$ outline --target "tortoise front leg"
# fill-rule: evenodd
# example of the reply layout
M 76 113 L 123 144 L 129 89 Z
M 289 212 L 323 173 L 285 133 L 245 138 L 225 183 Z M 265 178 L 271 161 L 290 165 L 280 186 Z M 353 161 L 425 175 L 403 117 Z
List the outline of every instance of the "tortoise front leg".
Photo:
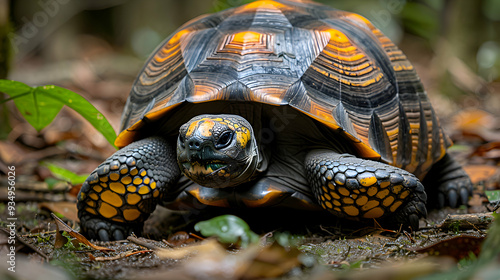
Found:
M 323 208 L 338 216 L 353 219 L 359 219 L 380 218 L 393 223 L 409 226 L 414 230 L 418 229 L 419 218 L 427 216 L 425 205 L 427 197 L 423 186 L 414 175 L 402 169 L 378 162 L 357 158 L 348 154 L 339 154 L 329 150 L 313 150 L 307 155 L 305 164 L 308 178 L 318 202 Z
M 141 233 L 144 222 L 155 208 L 159 200 L 169 188 L 176 184 L 180 175 L 180 171 L 177 165 L 175 148 L 161 137 L 152 137 L 135 142 L 116 152 L 94 170 L 83 184 L 78 196 L 77 208 L 83 234 L 92 239 L 109 240 L 118 240 L 126 238 L 132 232 Z

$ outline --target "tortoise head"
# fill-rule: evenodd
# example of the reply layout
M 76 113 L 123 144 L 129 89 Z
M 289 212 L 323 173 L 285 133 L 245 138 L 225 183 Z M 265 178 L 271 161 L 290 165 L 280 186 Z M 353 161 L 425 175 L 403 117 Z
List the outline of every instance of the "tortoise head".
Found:
M 177 145 L 177 161 L 180 168 L 185 175 L 195 182 L 203 186 L 218 188 L 235 186 L 248 181 L 255 171 L 259 162 L 259 156 L 258 149 L 251 124 L 241 116 L 233 115 L 200 115 L 192 119 L 180 127 Z

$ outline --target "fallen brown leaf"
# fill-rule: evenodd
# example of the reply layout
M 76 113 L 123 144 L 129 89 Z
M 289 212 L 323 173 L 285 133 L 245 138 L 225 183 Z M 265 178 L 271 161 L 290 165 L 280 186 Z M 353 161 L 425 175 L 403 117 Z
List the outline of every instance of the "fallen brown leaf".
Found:
M 473 184 L 476 184 L 480 182 L 485 181 L 487 180 L 497 172 L 498 168 L 498 167 L 490 165 L 467 165 L 463 167 L 466 172 L 469 176 Z
M 476 155 L 480 156 L 484 156 L 487 152 L 495 150 L 500 150 L 500 141 L 494 141 L 496 142 L 491 142 L 484 144 L 480 146 L 475 150 L 473 154 Z
M 67 193 L 69 195 L 76 198 L 82 186 L 82 184 L 78 184 L 76 185 L 72 185 Z
M 493 128 L 496 122 L 495 117 L 491 114 L 483 110 L 477 109 L 469 109 L 461 111 L 453 117 L 454 126 L 456 130 L 474 131 L 480 128 Z
M 146 253 L 151 252 L 153 252 L 153 250 L 142 250 L 140 251 L 130 251 L 124 252 L 114 256 L 104 257 L 96 257 L 94 256 L 90 253 L 88 253 L 90 260 L 95 261 L 109 261 L 116 260 L 128 257 L 133 255 Z
M 262 246 L 258 244 L 254 244 L 244 249 L 234 252 L 230 252 L 224 249 L 224 247 L 214 239 L 208 239 L 191 245 L 169 249 L 162 249 L 154 251 L 158 257 L 172 259 L 182 259 L 191 255 L 189 261 L 185 262 L 183 268 L 184 274 L 195 279 L 252 279 L 271 278 L 278 277 L 301 264 L 297 256 L 301 253 L 295 248 L 287 249 L 276 243 L 270 245 Z
M 469 256 L 469 252 L 471 252 L 478 256 L 480 252 L 482 243 L 485 238 L 476 236 L 459 235 L 454 237 L 443 240 L 429 246 L 423 247 L 414 251 L 421 253 L 429 253 L 430 255 L 449 256 L 453 257 L 457 261 L 464 258 Z
M 281 276 L 295 267 L 299 266 L 300 262 L 298 258 L 300 251 L 295 248 L 286 249 L 277 243 L 273 243 L 272 245 L 262 248 L 257 254 L 254 259 L 250 259 L 250 264 L 241 277 L 243 279 L 250 279 L 273 278 Z
M 212 254 L 215 256 L 222 254 L 226 252 L 222 246 L 214 239 L 209 239 L 202 242 L 196 243 L 192 245 L 170 249 L 159 249 L 155 251 L 157 256 L 163 259 L 176 259 L 176 260 L 185 258 L 189 255 L 196 253 L 201 254 Z
M 63 238 L 62 240 L 61 237 L 65 237 L 59 232 L 63 231 L 66 232 L 71 236 L 76 239 L 81 243 L 86 245 L 96 250 L 105 251 L 113 251 L 115 250 L 109 248 L 98 246 L 93 244 L 89 241 L 82 235 L 79 233 L 75 231 L 54 214 L 52 212 L 51 215 L 55 221 L 57 228 L 58 235 L 57 233 L 56 236 L 56 244 L 60 245 L 63 241 L 63 246 L 67 241 L 67 239 L 65 243 Z M 59 235 L 59 240 L 57 240 L 57 239 Z

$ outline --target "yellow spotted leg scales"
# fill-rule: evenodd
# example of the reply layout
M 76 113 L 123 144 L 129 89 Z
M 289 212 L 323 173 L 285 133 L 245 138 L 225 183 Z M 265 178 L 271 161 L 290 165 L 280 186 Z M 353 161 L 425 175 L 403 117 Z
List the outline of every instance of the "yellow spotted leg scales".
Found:
M 126 238 L 132 232 L 140 235 L 144 222 L 155 208 L 162 196 L 171 186 L 175 185 L 180 175 L 180 171 L 177 165 L 175 151 L 172 145 L 162 138 L 158 137 L 152 137 L 135 142 L 112 155 L 94 170 L 83 184 L 79 194 L 77 204 L 82 232 L 91 239 L 110 240 L 118 240 Z
M 425 205 L 427 198 L 423 185 L 414 175 L 402 169 L 379 162 L 357 158 L 348 154 L 339 154 L 329 150 L 313 150 L 307 155 L 306 160 L 307 177 L 319 204 L 325 209 L 337 216 L 356 220 L 376 218 L 398 224 L 409 226 L 413 229 L 418 229 L 418 220 L 426 215 Z

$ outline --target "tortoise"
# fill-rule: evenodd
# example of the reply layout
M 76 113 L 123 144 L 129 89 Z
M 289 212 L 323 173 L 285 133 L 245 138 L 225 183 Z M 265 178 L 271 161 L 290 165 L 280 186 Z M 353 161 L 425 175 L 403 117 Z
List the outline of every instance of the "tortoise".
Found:
M 182 26 L 162 43 L 149 58 L 133 85 L 122 115 L 120 133 L 115 142 L 120 149 L 95 169 L 82 186 L 77 204 L 82 231 L 87 237 L 104 240 L 122 239 L 132 232 L 140 233 L 144 222 L 157 205 L 178 210 L 233 207 L 250 210 L 259 207 L 289 207 L 297 209 L 327 211 L 338 217 L 359 220 L 377 219 L 418 230 L 419 218 L 426 216 L 427 193 L 438 207 L 466 204 L 473 186 L 461 166 L 445 152 L 452 143 L 443 131 L 414 67 L 390 39 L 364 17 L 309 1 L 275 0 L 255 2 L 193 19 Z

